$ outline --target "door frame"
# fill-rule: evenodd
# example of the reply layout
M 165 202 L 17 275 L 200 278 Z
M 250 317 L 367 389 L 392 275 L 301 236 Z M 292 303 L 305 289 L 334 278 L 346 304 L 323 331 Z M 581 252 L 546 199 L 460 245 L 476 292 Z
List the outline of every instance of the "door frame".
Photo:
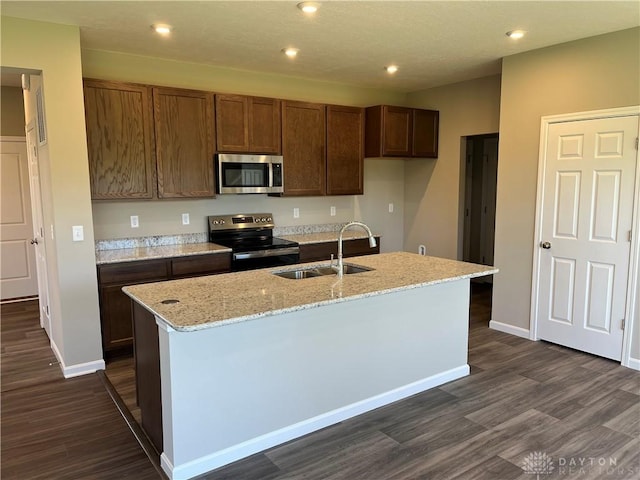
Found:
M 544 178 L 546 167 L 546 153 L 549 127 L 553 124 L 577 121 L 632 116 L 640 116 L 640 105 L 634 106 L 547 116 L 541 118 L 536 204 L 532 274 L 532 284 L 529 339 L 538 341 L 537 330 L 538 302 L 539 298 L 539 272 L 541 256 L 538 246 L 542 239 L 541 235 L 542 223 L 542 204 L 544 188 Z M 632 219 L 632 239 L 631 239 L 625 311 L 625 326 L 623 334 L 622 365 L 640 371 L 640 359 L 631 358 L 631 344 L 633 335 L 634 319 L 640 306 L 640 297 L 637 292 L 640 257 L 640 194 L 640 156 L 636 148 L 636 166 L 634 188 L 634 201 Z M 636 135 L 640 137 L 640 126 Z

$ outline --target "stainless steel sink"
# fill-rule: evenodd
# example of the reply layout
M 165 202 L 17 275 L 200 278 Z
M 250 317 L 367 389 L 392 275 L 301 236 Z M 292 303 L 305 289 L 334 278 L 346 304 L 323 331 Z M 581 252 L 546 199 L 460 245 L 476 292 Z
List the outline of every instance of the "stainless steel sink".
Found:
M 337 269 L 328 265 L 319 265 L 319 266 L 303 268 L 296 270 L 292 270 L 276 272 L 273 272 L 274 275 L 289 279 L 300 279 L 323 276 L 330 275 L 337 275 Z M 373 270 L 374 269 L 351 264 L 344 264 L 343 269 L 343 274 L 354 274 Z

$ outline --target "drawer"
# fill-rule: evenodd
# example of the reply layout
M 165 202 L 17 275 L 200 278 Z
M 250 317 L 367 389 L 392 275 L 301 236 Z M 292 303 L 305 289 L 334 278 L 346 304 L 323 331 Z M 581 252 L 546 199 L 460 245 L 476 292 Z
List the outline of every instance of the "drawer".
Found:
M 119 283 L 124 284 L 158 280 L 159 281 L 168 279 L 168 262 L 164 259 L 149 260 L 112 264 L 98 266 L 99 284 Z
M 199 255 L 171 258 L 171 278 L 180 278 L 194 276 L 229 272 L 231 267 L 231 253 L 219 253 L 213 254 Z

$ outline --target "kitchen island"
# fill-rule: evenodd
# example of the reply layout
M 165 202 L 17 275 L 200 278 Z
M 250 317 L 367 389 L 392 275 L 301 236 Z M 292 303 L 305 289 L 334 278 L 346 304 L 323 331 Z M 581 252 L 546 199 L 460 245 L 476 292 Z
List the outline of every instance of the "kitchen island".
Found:
M 276 268 L 125 287 L 124 291 L 134 300 L 137 387 L 144 427 L 161 455 L 162 467 L 171 479 L 187 479 L 265 449 L 468 374 L 467 356 L 469 279 L 498 272 L 491 267 L 405 253 L 390 253 L 352 258 L 347 262 L 373 270 L 343 276 L 341 281 L 334 275 L 300 279 L 281 278 L 272 273 L 286 269 Z

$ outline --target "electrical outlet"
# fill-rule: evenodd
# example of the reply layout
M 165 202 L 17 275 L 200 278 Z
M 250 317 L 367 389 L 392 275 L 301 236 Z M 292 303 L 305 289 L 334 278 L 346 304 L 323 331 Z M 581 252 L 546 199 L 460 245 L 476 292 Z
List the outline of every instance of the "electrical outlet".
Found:
M 336 216 L 336 208 L 335 206 L 331 206 L 330 209 L 330 216 Z
M 75 242 L 84 240 L 84 236 L 83 227 L 82 225 L 78 226 L 72 226 L 72 240 Z
M 131 228 L 138 228 L 139 226 L 139 219 L 137 215 L 132 215 L 131 217 L 130 215 L 130 220 Z
M 388 209 L 389 213 L 393 213 L 394 211 L 394 205 L 393 203 L 389 203 L 388 205 Z
M 190 223 L 190 218 L 189 213 L 183 213 L 182 216 L 182 225 L 189 225 Z
M 293 208 L 293 217 L 295 218 L 299 218 L 300 214 L 299 208 Z

